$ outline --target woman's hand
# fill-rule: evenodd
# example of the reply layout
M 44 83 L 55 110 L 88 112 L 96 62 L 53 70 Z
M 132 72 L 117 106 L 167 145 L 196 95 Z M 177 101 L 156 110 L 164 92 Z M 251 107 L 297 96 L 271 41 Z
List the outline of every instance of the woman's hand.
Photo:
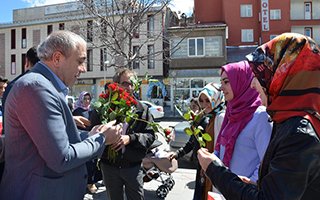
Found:
M 77 126 L 77 127 L 84 128 L 88 128 L 86 127 L 91 126 L 91 124 L 90 120 L 89 120 L 86 118 L 82 116 L 73 116 L 73 118 Z
M 211 162 L 215 160 L 219 162 L 221 162 L 219 158 L 214 154 L 209 152 L 208 149 L 202 148 L 201 147 L 198 151 L 198 156 L 197 154 L 198 160 L 203 170 L 206 171 L 207 169 L 207 168 Z
M 168 152 L 167 158 L 171 161 L 173 159 L 177 159 L 178 157 L 177 153 L 175 152 Z

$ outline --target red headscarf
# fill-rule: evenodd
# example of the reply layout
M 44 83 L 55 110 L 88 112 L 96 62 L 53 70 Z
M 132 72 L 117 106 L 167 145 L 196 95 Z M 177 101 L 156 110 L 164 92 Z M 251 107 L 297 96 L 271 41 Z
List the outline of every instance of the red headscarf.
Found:
M 215 150 L 219 152 L 220 150 L 220 145 L 225 146 L 225 151 L 224 156 L 222 160 L 225 165 L 229 167 L 233 153 L 235 144 L 238 137 L 241 132 L 252 118 L 255 111 L 261 104 L 261 100 L 258 93 L 255 89 L 251 88 L 251 82 L 254 76 L 247 61 L 243 61 L 236 63 L 231 63 L 227 65 L 222 66 L 222 70 L 227 74 L 234 96 L 234 98 L 227 102 L 227 107 L 226 112 L 219 135 L 218 134 L 217 144 Z
M 266 88 L 269 100 L 267 109 L 273 120 L 280 123 L 291 117 L 297 116 L 301 116 L 311 121 L 319 137 L 320 135 L 320 121 L 319 117 L 320 105 L 320 59 L 319 48 L 311 38 L 295 33 L 285 33 L 257 48 L 255 52 L 247 56 L 253 71 L 262 86 Z

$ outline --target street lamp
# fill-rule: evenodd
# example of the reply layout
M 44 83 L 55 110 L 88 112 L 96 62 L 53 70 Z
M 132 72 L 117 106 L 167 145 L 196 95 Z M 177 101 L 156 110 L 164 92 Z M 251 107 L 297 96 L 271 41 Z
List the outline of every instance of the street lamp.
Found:
M 106 60 L 104 63 L 103 69 L 104 73 L 102 74 L 104 74 L 103 85 L 107 84 L 106 83 L 106 71 L 109 64 L 109 60 Z

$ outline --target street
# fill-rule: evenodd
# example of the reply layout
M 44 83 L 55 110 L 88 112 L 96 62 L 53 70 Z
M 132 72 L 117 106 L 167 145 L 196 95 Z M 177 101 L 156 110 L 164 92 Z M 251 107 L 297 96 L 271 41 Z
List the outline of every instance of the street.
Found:
M 195 176 L 196 172 L 194 164 L 188 161 L 187 159 L 182 158 L 178 160 L 178 168 L 172 175 L 175 184 L 172 189 L 168 194 L 165 199 L 168 200 L 175 200 L 177 199 L 190 200 L 193 198 L 193 194 L 195 185 Z M 156 194 L 156 191 L 161 184 L 161 179 L 160 178 L 153 180 L 144 184 L 145 200 L 157 200 L 159 199 Z M 106 187 L 102 185 L 98 185 L 99 189 L 97 193 L 92 195 L 90 194 L 86 194 L 84 200 L 108 200 L 106 196 L 105 188 Z M 159 123 L 163 127 L 173 126 L 179 122 L 175 121 L 164 121 Z M 164 144 L 160 146 L 165 150 L 169 150 L 169 145 L 166 144 L 163 137 L 159 135 L 158 138 Z M 167 178 L 167 176 L 163 175 L 162 178 Z

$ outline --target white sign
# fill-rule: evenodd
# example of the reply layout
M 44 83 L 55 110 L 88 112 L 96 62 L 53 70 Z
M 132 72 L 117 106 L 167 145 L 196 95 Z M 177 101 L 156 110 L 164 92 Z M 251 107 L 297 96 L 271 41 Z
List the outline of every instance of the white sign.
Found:
M 80 9 L 83 9 L 83 6 L 80 4 L 76 2 L 73 2 L 69 3 L 59 4 L 47 6 L 45 8 L 45 15 L 61 13 L 68 12 L 76 11 Z
M 268 0 L 261 0 L 261 17 L 262 31 L 269 31 L 269 4 Z

